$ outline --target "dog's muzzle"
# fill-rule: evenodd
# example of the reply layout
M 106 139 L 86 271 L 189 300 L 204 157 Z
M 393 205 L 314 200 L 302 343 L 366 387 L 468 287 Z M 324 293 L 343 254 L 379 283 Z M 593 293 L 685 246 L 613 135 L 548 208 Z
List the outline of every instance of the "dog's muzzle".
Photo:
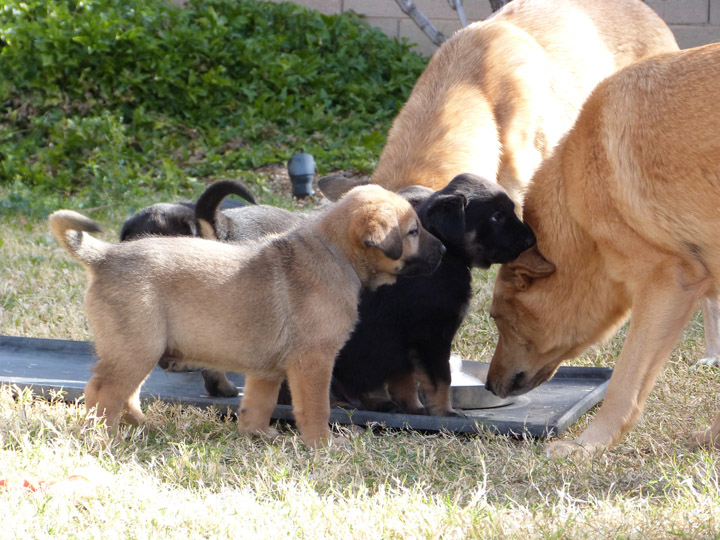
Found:
M 442 260 L 443 255 L 446 253 L 446 247 L 438 240 L 436 240 L 436 246 L 426 254 L 417 256 L 410 259 L 406 260 L 402 270 L 402 275 L 409 276 L 425 275 L 433 273 L 437 268 Z

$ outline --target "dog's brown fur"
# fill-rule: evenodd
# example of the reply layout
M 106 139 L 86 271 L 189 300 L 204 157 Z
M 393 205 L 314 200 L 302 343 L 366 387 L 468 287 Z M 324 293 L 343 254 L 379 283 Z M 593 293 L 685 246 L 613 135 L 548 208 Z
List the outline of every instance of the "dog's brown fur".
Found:
M 144 420 L 137 397 L 142 383 L 165 352 L 177 353 L 191 363 L 247 374 L 239 418 L 241 432 L 273 433 L 269 425 L 281 383 L 286 377 L 291 391 L 295 417 L 304 442 L 315 447 L 328 441 L 329 389 L 334 359 L 356 322 L 358 297 L 362 285 L 371 287 L 393 282 L 398 274 L 431 272 L 438 264 L 445 247 L 423 229 L 416 214 L 405 198 L 376 186 L 366 186 L 356 189 L 312 220 L 286 233 L 253 243 L 233 245 L 194 238 L 150 238 L 116 244 L 105 243 L 81 231 L 97 231 L 97 224 L 78 213 L 62 210 L 50 215 L 51 228 L 61 244 L 88 269 L 90 280 L 85 302 L 99 360 L 85 389 L 86 406 L 105 416 L 109 425 L 114 425 L 125 408 L 124 418 L 134 424 Z
M 617 443 L 638 419 L 650 390 L 698 302 L 707 296 L 716 297 L 720 284 L 720 106 L 720 43 L 663 55 L 637 63 L 602 82 L 588 100 L 571 132 L 535 175 L 525 201 L 525 218 L 537 235 L 537 246 L 500 269 L 491 310 L 501 335 L 488 374 L 488 387 L 501 396 L 526 392 L 551 377 L 561 362 L 581 354 L 588 347 L 612 335 L 633 311 L 629 332 L 610 382 L 605 401 L 592 423 L 574 442 L 554 442 L 548 452 L 565 455 L 581 447 L 592 453 Z M 710 429 L 693 435 L 694 441 L 720 446 L 720 414 Z
M 514 0 L 488 20 L 472 24 L 456 33 L 437 50 L 393 124 L 371 181 L 394 191 L 410 185 L 423 185 L 438 191 L 459 173 L 470 173 L 499 182 L 517 203 L 521 203 L 525 186 L 540 163 L 572 125 L 584 100 L 598 82 L 618 69 L 651 54 L 677 50 L 677 44 L 670 30 L 654 11 L 639 0 Z

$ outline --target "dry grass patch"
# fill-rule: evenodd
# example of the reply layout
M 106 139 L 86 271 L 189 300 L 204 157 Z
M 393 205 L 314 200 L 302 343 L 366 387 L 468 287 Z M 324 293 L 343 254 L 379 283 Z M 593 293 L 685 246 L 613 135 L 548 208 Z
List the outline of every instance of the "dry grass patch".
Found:
M 303 446 L 291 426 L 282 426 L 282 437 L 270 443 L 238 436 L 233 421 L 209 411 L 157 402 L 148 407 L 149 418 L 160 427 L 154 430 L 123 428 L 118 437 L 109 440 L 95 422 L 86 420 L 83 405 L 44 400 L 9 386 L 0 387 L 0 471 L 11 487 L 28 478 L 60 481 L 78 471 L 89 478 L 66 490 L 49 487 L 33 492 L 20 488 L 0 489 L 0 519 L 13 526 L 0 529 L 0 538 L 82 537 L 151 538 L 720 538 L 720 500 L 718 451 L 688 449 L 684 442 L 690 431 L 706 426 L 720 408 L 718 369 L 690 369 L 702 352 L 702 323 L 694 319 L 650 397 L 643 419 L 618 447 L 590 461 L 580 458 L 551 462 L 542 457 L 540 443 L 485 435 L 428 434 L 378 429 L 355 433 L 339 428 L 351 441 L 347 449 L 312 452 Z M 67 339 L 92 339 L 81 307 L 86 274 L 52 239 L 45 222 L 0 218 L 0 329 L 2 334 Z M 497 333 L 486 312 L 495 272 L 476 272 L 474 305 L 456 343 L 456 352 L 467 359 L 489 361 Z M 625 338 L 622 331 L 608 345 L 595 348 L 577 361 L 578 365 L 611 366 Z M 104 237 L 113 241 L 128 210 L 120 206 L 91 215 L 105 227 Z M 565 435 L 577 435 L 589 421 L 591 411 Z

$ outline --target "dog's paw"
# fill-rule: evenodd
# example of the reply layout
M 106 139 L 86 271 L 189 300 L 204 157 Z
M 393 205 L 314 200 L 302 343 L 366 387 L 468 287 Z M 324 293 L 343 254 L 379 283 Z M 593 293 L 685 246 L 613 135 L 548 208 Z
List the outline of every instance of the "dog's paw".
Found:
M 226 377 L 225 373 L 212 370 L 203 370 L 202 373 L 204 381 L 204 385 L 207 392 L 210 396 L 231 398 L 239 396 L 239 389 Z
M 709 446 L 714 446 L 720 449 L 720 434 L 713 434 L 712 429 L 708 428 L 709 429 L 692 432 L 689 438 L 689 443 L 692 448 L 704 447 Z
M 341 435 L 333 435 L 330 440 L 330 447 L 337 449 L 346 449 L 350 447 L 350 443 L 347 438 Z
M 708 356 L 701 359 L 692 367 L 696 368 L 709 367 L 713 367 L 720 366 L 720 356 L 716 355 Z
M 348 439 L 338 434 L 334 435 L 329 432 L 327 435 L 310 437 L 306 436 L 301 436 L 303 443 L 312 451 L 324 449 L 341 449 L 348 448 L 350 444 Z
M 467 416 L 462 410 L 456 409 L 451 409 L 447 411 L 445 411 L 443 415 L 449 417 L 462 418 L 466 418 Z
M 254 438 L 270 439 L 274 439 L 279 437 L 279 433 L 277 429 L 269 426 L 263 428 L 257 429 L 251 429 L 239 427 L 238 432 L 243 436 Z
M 596 444 L 581 444 L 573 440 L 560 440 L 547 443 L 544 448 L 544 453 L 547 458 L 554 459 L 562 459 L 574 456 L 590 457 L 605 450 L 605 445 L 600 443 Z

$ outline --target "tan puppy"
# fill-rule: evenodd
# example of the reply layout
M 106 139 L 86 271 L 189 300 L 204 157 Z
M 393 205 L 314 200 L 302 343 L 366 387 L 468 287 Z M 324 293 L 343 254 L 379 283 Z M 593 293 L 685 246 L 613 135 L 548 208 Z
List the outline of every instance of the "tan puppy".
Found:
M 126 420 L 136 424 L 144 419 L 138 396 L 141 385 L 164 353 L 176 353 L 190 363 L 247 374 L 239 418 L 240 430 L 249 433 L 273 433 L 269 425 L 282 381 L 287 378 L 292 395 L 295 418 L 304 441 L 313 448 L 328 441 L 329 387 L 335 357 L 357 321 L 358 296 L 362 285 L 371 287 L 395 281 L 395 276 L 429 273 L 439 265 L 445 246 L 424 230 L 408 201 L 375 185 L 357 188 L 321 214 L 289 232 L 254 243 L 234 245 L 194 238 L 155 237 L 117 244 L 104 243 L 81 231 L 98 231 L 95 222 L 72 211 L 61 210 L 50 215 L 51 229 L 64 248 L 88 269 L 90 280 L 85 302 L 99 360 L 85 389 L 86 406 L 105 416 L 109 425 L 114 425 L 124 408 Z
M 472 24 L 456 33 L 437 50 L 393 124 L 371 181 L 394 191 L 410 185 L 423 185 L 438 191 L 459 173 L 470 173 L 499 182 L 519 206 L 526 185 L 540 163 L 572 125 L 583 102 L 598 82 L 615 71 L 643 57 L 657 53 L 678 50 L 671 31 L 652 9 L 639 0 L 514 0 L 488 20 Z
M 525 219 L 537 235 L 537 246 L 500 269 L 491 310 L 501 335 L 488 374 L 488 387 L 499 396 L 525 393 L 550 378 L 563 360 L 576 357 L 591 345 L 610 337 L 633 311 L 629 332 L 609 385 L 605 401 L 590 426 L 574 441 L 552 442 L 548 451 L 562 456 L 582 447 L 592 453 L 614 444 L 633 426 L 657 377 L 700 299 L 718 292 L 720 280 L 720 43 L 663 55 L 637 63 L 602 82 L 585 105 L 574 128 L 535 175 L 525 202 Z M 709 430 L 692 435 L 696 442 L 720 444 L 720 415 Z

